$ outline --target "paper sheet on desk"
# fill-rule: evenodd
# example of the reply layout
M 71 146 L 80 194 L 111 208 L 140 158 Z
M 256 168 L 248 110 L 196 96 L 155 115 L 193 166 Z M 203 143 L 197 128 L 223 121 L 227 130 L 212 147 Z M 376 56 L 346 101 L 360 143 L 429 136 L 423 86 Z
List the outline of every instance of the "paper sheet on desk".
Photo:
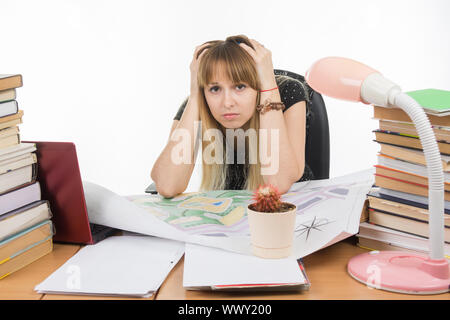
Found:
M 254 256 L 245 255 L 229 252 L 214 248 L 190 244 L 186 244 L 184 265 L 183 282 L 183 287 L 190 289 L 194 289 L 213 288 L 217 286 L 232 286 L 241 285 L 241 286 L 286 284 L 297 285 L 309 285 L 308 281 L 304 276 L 297 261 L 293 258 L 275 259 L 265 259 Z
M 157 290 L 184 253 L 185 243 L 153 237 L 138 235 L 129 236 L 114 236 L 106 239 L 94 245 L 90 245 L 83 248 L 62 266 L 35 288 L 39 293 L 60 294 L 74 294 L 120 296 L 149 297 Z
M 251 201 L 252 192 L 244 190 L 221 190 L 205 192 L 184 193 L 171 199 L 166 199 L 158 195 L 145 195 L 122 197 L 98 185 L 88 182 L 83 182 L 89 217 L 91 222 L 116 228 L 175 240 L 219 248 L 243 254 L 251 254 L 250 241 L 246 208 Z M 288 192 L 282 196 L 282 200 L 296 204 L 297 210 L 293 257 L 298 259 L 358 232 L 360 217 L 366 196 L 374 181 L 374 169 L 370 169 L 336 178 L 295 183 Z

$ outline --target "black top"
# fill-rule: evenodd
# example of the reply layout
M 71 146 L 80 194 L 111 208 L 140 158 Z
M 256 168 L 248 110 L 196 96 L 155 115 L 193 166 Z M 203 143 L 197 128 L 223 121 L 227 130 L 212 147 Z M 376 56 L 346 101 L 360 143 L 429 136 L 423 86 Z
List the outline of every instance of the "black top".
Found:
M 310 101 L 310 92 L 306 83 L 303 77 L 300 79 L 295 79 L 286 75 L 280 76 L 276 74 L 276 81 L 278 85 L 281 99 L 285 106 L 284 112 L 297 102 L 306 101 L 306 134 L 308 134 L 309 128 L 309 123 L 312 116 Z M 248 164 L 237 164 L 237 154 L 235 153 L 235 160 L 233 164 L 226 164 L 227 168 L 227 174 L 225 190 L 242 190 L 245 184 L 248 168 Z M 313 173 L 309 166 L 305 162 L 304 174 L 297 182 L 315 179 Z M 188 99 L 186 98 L 179 108 L 177 113 L 174 118 L 174 120 L 180 120 L 186 106 Z

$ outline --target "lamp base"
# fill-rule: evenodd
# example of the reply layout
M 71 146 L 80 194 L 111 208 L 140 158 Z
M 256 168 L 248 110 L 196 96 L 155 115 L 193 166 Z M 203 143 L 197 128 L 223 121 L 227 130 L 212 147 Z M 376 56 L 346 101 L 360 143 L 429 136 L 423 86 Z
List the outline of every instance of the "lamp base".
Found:
M 449 264 L 446 259 L 440 260 L 431 260 L 426 256 L 418 254 L 414 254 L 398 251 L 372 251 L 372 252 L 361 254 L 350 259 L 347 268 L 348 273 L 355 279 L 365 284 L 369 287 L 379 289 L 400 293 L 413 294 L 437 294 L 449 292 L 450 286 L 450 279 Z

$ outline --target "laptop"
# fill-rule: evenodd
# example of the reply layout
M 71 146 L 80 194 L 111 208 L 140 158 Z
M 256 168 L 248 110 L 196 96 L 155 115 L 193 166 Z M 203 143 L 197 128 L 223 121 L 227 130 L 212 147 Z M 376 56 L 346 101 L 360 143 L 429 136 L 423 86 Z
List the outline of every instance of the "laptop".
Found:
M 81 244 L 94 244 L 117 232 L 117 229 L 90 223 L 89 220 L 79 166 L 76 151 L 75 144 L 71 142 L 53 142 L 21 141 L 25 143 L 35 143 L 37 148 L 36 152 L 38 161 L 37 178 L 41 186 L 42 199 L 49 201 L 51 211 L 53 215 L 52 220 L 55 227 L 55 234 L 53 238 L 54 242 L 72 243 Z

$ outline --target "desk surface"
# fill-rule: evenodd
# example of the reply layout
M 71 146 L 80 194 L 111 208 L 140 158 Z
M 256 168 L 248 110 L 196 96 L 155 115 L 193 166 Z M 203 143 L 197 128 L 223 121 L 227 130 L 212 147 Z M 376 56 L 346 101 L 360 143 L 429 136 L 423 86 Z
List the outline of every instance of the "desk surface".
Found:
M 174 299 L 281 299 L 291 300 L 300 299 L 422 299 L 450 300 L 450 294 L 427 296 L 403 295 L 369 288 L 350 277 L 346 271 L 347 262 L 351 257 L 367 251 L 354 245 L 351 239 L 348 239 L 303 258 L 307 275 L 311 283 L 310 290 L 302 292 L 278 293 L 233 293 L 202 291 L 187 291 L 182 286 L 184 258 L 179 262 L 171 272 L 156 294 L 149 299 L 163 300 Z M 0 281 L 0 299 L 27 299 L 31 300 L 70 299 L 125 299 L 123 298 L 68 295 L 45 295 L 36 293 L 33 288 L 51 274 L 80 249 L 79 245 L 55 244 L 52 252 L 37 261 L 5 278 Z
M 353 243 L 353 239 L 348 239 L 334 245 L 314 253 L 304 258 L 304 264 L 306 273 L 311 283 L 309 291 L 297 292 L 269 293 L 251 293 L 204 291 L 187 291 L 182 287 L 182 283 L 184 259 L 173 269 L 166 280 L 161 287 L 156 298 L 161 300 L 166 299 L 190 299 L 194 300 L 221 299 L 262 299 L 305 300 L 342 299 L 346 300 L 365 299 L 375 299 L 379 300 L 384 299 L 394 300 L 399 299 L 419 299 L 450 300 L 450 294 L 445 294 L 429 296 L 423 295 L 420 296 L 400 294 L 369 288 L 365 285 L 355 280 L 349 276 L 346 270 L 347 263 L 351 257 L 368 251 L 358 247 Z

